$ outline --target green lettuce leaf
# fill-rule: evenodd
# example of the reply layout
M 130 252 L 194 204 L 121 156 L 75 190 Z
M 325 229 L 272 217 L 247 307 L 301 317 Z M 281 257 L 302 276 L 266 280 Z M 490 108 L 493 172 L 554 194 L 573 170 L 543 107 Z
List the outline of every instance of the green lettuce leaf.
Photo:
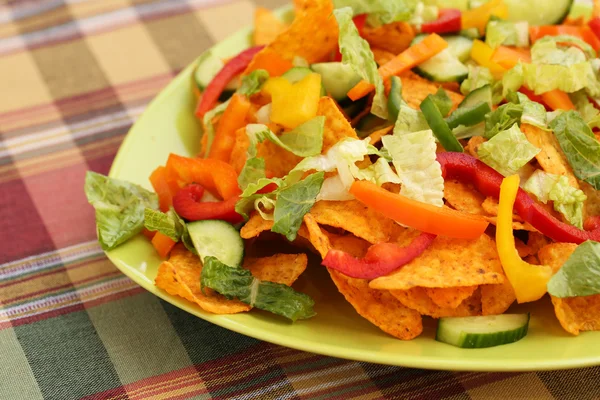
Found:
M 451 109 L 453 104 L 451 99 L 445 90 L 441 86 L 434 95 L 431 95 L 431 98 L 438 108 L 442 115 L 442 116 L 446 117 Z
M 488 68 L 475 65 L 468 65 L 468 77 L 461 83 L 460 90 L 463 95 L 466 95 L 475 90 L 486 85 L 492 85 L 496 82 L 491 72 Z
M 243 191 L 247 189 L 249 185 L 257 182 L 262 179 L 266 179 L 265 163 L 265 159 L 258 157 L 252 157 L 247 159 L 238 177 L 238 185 Z M 253 193 L 261 189 L 251 189 Z
M 531 48 L 532 63 L 551 64 L 570 65 L 592 59 L 596 57 L 596 53 L 590 44 L 577 37 L 569 35 L 559 35 L 555 36 L 546 36 L 538 40 Z
M 582 90 L 577 92 L 569 94 L 570 98 L 577 110 L 581 115 L 581 116 L 591 129 L 600 127 L 600 112 L 590 101 L 587 92 L 584 90 Z
M 508 176 L 514 174 L 538 154 L 541 150 L 532 145 L 521 131 L 516 123 L 511 128 L 500 132 L 488 141 L 480 145 L 478 151 L 478 155 L 481 161 L 493 168 L 504 176 Z
M 384 157 L 379 157 L 376 162 L 367 167 L 358 171 L 357 178 L 360 180 L 366 180 L 381 186 L 386 183 L 393 183 L 398 184 L 402 183 L 400 179 L 397 174 L 393 171 L 388 162 Z M 390 136 L 388 135 L 383 137 Z
M 383 146 L 390 154 L 394 166 L 402 184 L 400 193 L 412 199 L 439 207 L 443 207 L 444 182 L 440 165 L 436 160 L 436 143 L 431 129 L 419 132 L 407 133 L 400 135 L 387 135 L 382 138 Z
M 588 296 L 600 294 L 600 243 L 592 241 L 586 241 L 577 247 L 561 268 L 551 279 L 548 284 L 548 293 L 553 296 L 560 298 L 584 296 Z
M 197 253 L 190 236 L 185 222 L 172 208 L 166 213 L 146 207 L 144 223 L 145 228 L 151 231 L 157 231 L 168 236 L 176 242 L 181 241 L 189 251 L 197 255 Z
M 593 97 L 600 96 L 600 85 L 589 62 L 583 62 L 569 66 L 559 65 L 531 64 L 523 64 L 524 79 L 523 83 L 537 94 L 541 94 L 556 89 L 571 93 L 586 88 Z
M 240 87 L 238 88 L 236 92 L 243 95 L 248 96 L 258 93 L 261 89 L 263 85 L 269 78 L 269 73 L 265 70 L 259 69 L 253 71 L 249 74 L 243 77 Z
M 302 223 L 304 215 L 312 208 L 321 189 L 324 179 L 324 172 L 317 172 L 296 183 L 282 189 L 278 193 L 274 213 L 274 224 L 272 228 L 272 232 L 279 233 L 286 236 L 287 239 L 291 241 L 295 240 L 298 231 Z
M 526 21 L 514 22 L 499 20 L 490 20 L 486 27 L 486 44 L 487 44 L 494 49 L 502 45 L 510 46 L 525 47 L 529 47 L 529 26 Z
M 138 234 L 144 228 L 144 216 L 146 208 L 158 208 L 158 198 L 156 194 L 134 184 L 89 171 L 86 174 L 84 190 L 89 203 L 94 207 L 99 241 L 104 250 L 111 250 Z
M 373 54 L 367 41 L 360 37 L 357 29 L 352 20 L 353 14 L 353 10 L 349 7 L 345 7 L 340 9 L 335 9 L 333 13 L 338 23 L 339 29 L 339 45 L 343 63 L 351 65 L 354 71 L 364 80 L 375 86 L 375 96 L 373 100 L 371 111 L 374 115 L 384 119 L 388 119 L 387 101 L 383 81 L 379 73 Z
M 412 132 L 421 131 L 429 129 L 429 126 L 421 110 L 417 110 L 412 108 L 404 104 L 400 106 L 398 117 L 396 120 L 394 128 L 394 133 L 399 135 Z
M 568 111 L 559 115 L 550 123 L 550 127 L 553 131 L 558 140 L 560 146 L 575 174 L 578 178 L 592 185 L 596 190 L 600 190 L 600 143 L 595 137 L 593 133 L 580 114 L 575 111 Z
M 314 300 L 307 295 L 299 292 L 283 284 L 262 281 L 252 276 L 251 272 L 241 267 L 232 267 L 224 264 L 214 257 L 210 256 L 205 258 L 201 275 L 201 286 L 210 288 L 230 299 L 236 298 L 249 305 L 287 318 L 293 321 L 300 319 L 306 319 L 316 315 L 314 311 Z
M 567 220 L 573 225 L 583 230 L 583 211 L 584 203 L 587 198 L 583 191 L 569 185 L 568 177 L 547 173 L 541 170 L 536 170 L 524 184 L 523 189 L 537 197 L 541 202 L 546 203 L 553 200 L 554 209 L 564 215 Z
M 518 92 L 510 92 L 507 97 L 508 100 L 514 104 L 519 104 L 522 110 L 520 122 L 535 126 L 548 131 L 547 113 L 545 108 L 542 104 L 532 101 L 525 94 Z M 515 107 L 514 115 L 516 115 L 516 109 Z
M 499 133 L 507 130 L 512 127 L 515 123 L 519 123 L 521 119 L 523 111 L 523 107 L 519 104 L 511 103 L 506 103 L 499 107 L 494 111 L 486 115 L 485 120 L 485 138 L 491 139 Z
M 349 7 L 352 9 L 353 15 L 368 14 L 368 23 L 373 26 L 378 26 L 397 21 L 407 21 L 412 18 L 417 8 L 419 0 L 396 0 L 392 1 L 386 0 L 333 0 L 334 8 L 339 9 Z
M 501 97 L 505 98 L 512 92 L 516 92 L 520 89 L 523 84 L 524 80 L 523 65 L 519 63 L 509 70 L 503 75 L 501 83 L 502 88 L 502 92 Z

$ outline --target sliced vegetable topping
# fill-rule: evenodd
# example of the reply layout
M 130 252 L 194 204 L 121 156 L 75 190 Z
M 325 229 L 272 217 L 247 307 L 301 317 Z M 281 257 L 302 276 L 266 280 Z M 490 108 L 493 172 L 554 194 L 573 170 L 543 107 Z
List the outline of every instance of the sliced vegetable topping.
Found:
M 447 122 L 445 121 L 444 116 L 436 104 L 432 95 L 428 95 L 423 101 L 420 106 L 420 108 L 429 126 L 438 140 L 447 151 L 463 152 L 463 148 L 452 132 Z
M 190 221 L 206 220 L 211 219 L 217 219 L 233 223 L 239 223 L 244 219 L 235 211 L 235 207 L 238 197 L 232 197 L 226 200 L 217 202 L 200 202 L 204 192 L 202 186 L 195 184 L 191 184 L 181 189 L 180 189 L 173 199 L 173 206 L 178 215 Z
M 479 316 L 469 317 L 451 317 L 441 318 L 438 323 L 438 327 L 436 335 L 436 340 L 442 342 L 461 348 L 485 348 L 512 343 L 520 340 L 527 335 L 530 316 L 527 314 L 504 314 L 502 315 Z

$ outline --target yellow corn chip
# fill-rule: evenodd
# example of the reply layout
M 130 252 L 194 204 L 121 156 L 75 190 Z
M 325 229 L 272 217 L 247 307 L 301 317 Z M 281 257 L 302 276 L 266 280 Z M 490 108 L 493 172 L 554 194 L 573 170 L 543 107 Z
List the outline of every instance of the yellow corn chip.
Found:
M 415 34 L 414 28 L 409 23 L 403 22 L 393 22 L 395 23 L 385 24 L 375 28 L 365 24 L 364 28 L 361 31 L 361 36 L 369 42 L 370 46 L 390 52 L 395 55 L 399 54 L 408 48 L 414 38 Z
M 290 287 L 306 269 L 308 260 L 306 254 L 277 254 L 271 257 L 251 258 L 244 258 L 243 267 L 247 269 L 257 278 L 261 280 L 284 284 Z
M 423 328 L 421 315 L 416 311 L 406 307 L 387 291 L 377 290 L 370 288 L 367 280 L 350 278 L 334 270 L 328 269 L 331 277 L 340 292 L 362 317 L 368 320 L 385 332 L 393 336 L 403 340 L 409 340 L 421 335 Z
M 326 5 L 326 4 L 331 2 L 331 0 L 294 0 L 294 9 L 296 17 L 297 17 L 305 13 Z
M 449 308 L 453 309 L 458 307 L 464 300 L 472 296 L 478 287 L 479 286 L 460 286 L 462 287 L 442 288 L 425 288 L 426 293 L 433 302 L 438 306 L 442 308 Z
M 498 214 L 499 206 L 498 199 L 497 199 L 493 197 L 487 197 L 483 203 L 482 202 L 482 207 L 487 214 L 491 216 L 497 216 Z M 522 222 L 523 222 L 523 220 L 517 213 L 513 214 L 513 221 Z
M 356 257 L 363 257 L 371 245 L 369 242 L 350 234 L 340 235 L 322 230 L 312 215 L 309 213 L 304 216 L 304 224 L 306 227 L 308 234 L 308 239 L 323 259 L 331 248 L 332 248 L 344 251 Z
M 504 275 L 496 249 L 495 242 L 483 233 L 478 239 L 472 240 L 458 239 L 438 236 L 424 253 L 399 270 L 385 277 L 381 277 L 371 281 L 370 286 L 375 289 L 406 290 L 416 286 L 441 288 L 504 283 Z
M 393 130 L 394 126 L 389 126 L 382 129 L 378 130 L 374 132 L 369 135 L 370 143 L 370 144 L 374 145 L 380 142 L 382 137 L 388 134 Z
M 435 94 L 440 86 L 433 83 L 419 76 L 411 71 L 407 71 L 401 75 L 402 83 L 402 93 L 403 97 L 409 106 L 418 110 L 421 103 L 429 94 Z M 452 109 L 455 109 L 462 100 L 463 100 L 464 96 L 448 90 L 448 96 L 452 99 L 453 105 Z
M 480 136 L 475 136 L 471 138 L 470 138 L 465 149 L 466 152 L 472 156 L 476 158 L 478 158 L 478 152 L 479 146 L 487 141 L 488 140 Z
M 536 156 L 537 161 L 545 172 L 566 176 L 569 180 L 570 185 L 574 187 L 579 188 L 578 182 L 554 135 L 551 131 L 546 131 L 531 125 L 526 124 L 522 124 L 521 129 L 526 136 L 529 142 L 542 150 Z
M 307 229 L 308 233 L 308 238 L 310 242 L 323 259 L 331 247 L 331 244 L 328 237 L 321 229 L 318 224 L 315 220 L 311 213 L 307 213 L 304 217 L 304 223 Z
M 156 286 L 164 290 L 170 294 L 179 296 L 197 304 L 204 310 L 216 314 L 229 314 L 248 311 L 252 308 L 246 304 L 236 300 L 230 300 L 208 288 L 204 288 L 204 294 L 200 286 L 200 277 L 202 269 L 202 265 L 198 257 L 188 251 L 181 245 L 177 245 L 171 252 L 169 260 L 161 263 L 155 281 Z
M 254 238 L 258 236 L 265 231 L 270 231 L 273 226 L 274 221 L 270 220 L 264 220 L 260 214 L 255 212 L 250 218 L 246 224 L 241 228 L 240 234 L 243 239 L 249 239 Z
M 482 206 L 485 199 L 485 197 L 470 185 L 464 183 L 456 180 L 447 179 L 444 183 L 444 197 L 451 206 L 456 210 L 478 215 L 484 215 L 485 211 Z
M 395 229 L 396 223 L 390 219 L 385 217 L 356 200 L 348 201 L 318 201 L 313 207 L 310 212 L 318 224 L 343 229 L 373 244 L 389 241 L 392 233 Z
M 578 335 L 582 331 L 596 331 L 600 330 L 600 295 L 592 295 L 592 296 L 565 298 L 558 298 L 552 297 L 552 301 L 556 315 L 562 327 L 568 332 L 574 335 Z
M 434 318 L 451 317 L 461 317 L 481 315 L 481 294 L 477 288 L 474 293 L 454 308 L 447 308 L 441 307 L 432 301 L 432 299 L 428 296 L 425 288 L 419 287 L 414 287 L 407 290 L 392 290 L 389 292 L 405 306 L 422 314 L 430 316 Z
M 544 235 L 538 232 L 530 232 L 528 235 L 528 239 L 527 244 L 531 249 L 533 254 L 538 254 L 539 250 L 550 243 L 550 240 Z
M 271 10 L 261 7 L 257 7 L 255 11 L 254 20 L 254 26 L 253 39 L 254 45 L 267 45 L 276 39 L 288 26 L 285 24 L 276 17 Z
M 336 20 L 332 15 L 333 5 L 329 0 L 321 2 L 304 2 L 300 5 L 303 11 L 299 12 L 290 26 L 279 35 L 267 46 L 256 55 L 245 71 L 252 71 L 259 65 L 269 64 L 274 54 L 278 55 L 281 59 L 291 62 L 296 56 L 304 59 L 310 64 L 323 61 L 337 48 L 338 40 L 338 28 Z
M 320 100 L 317 113 L 317 116 L 325 116 L 326 118 L 323 134 L 323 143 L 322 154 L 326 153 L 331 147 L 344 138 L 348 137 L 358 139 L 355 131 L 338 107 L 334 100 L 329 97 L 322 97 Z
M 583 181 L 579 181 L 580 187 L 582 191 L 587 195 L 587 199 L 584 204 L 584 218 L 587 218 L 589 216 L 596 216 L 600 215 L 600 190 L 596 190 L 588 183 Z
M 257 156 L 262 157 L 265 161 L 265 169 L 271 173 L 274 177 L 282 177 L 288 174 L 303 158 L 297 156 L 290 152 L 285 150 L 268 140 L 265 141 L 257 145 Z
M 551 243 L 541 248 L 538 253 L 538 257 L 542 265 L 547 265 L 551 267 L 554 273 L 558 272 L 558 271 L 571 255 L 577 247 L 577 245 L 572 243 Z
M 505 278 L 505 282 L 501 284 L 487 285 L 482 285 L 481 288 L 482 315 L 498 315 L 503 313 L 513 304 L 516 299 L 516 295 L 512 286 L 507 278 Z
M 374 47 L 371 48 L 374 56 L 374 59 L 379 66 L 385 64 L 394 58 L 396 54 L 393 53 L 386 50 Z
M 530 224 L 526 222 L 522 222 L 514 221 L 512 224 L 513 229 L 516 230 L 522 230 L 532 232 L 537 232 L 537 230 Z M 494 225 L 498 224 L 497 223 L 497 217 L 495 216 L 484 216 L 483 218 L 487 221 Z

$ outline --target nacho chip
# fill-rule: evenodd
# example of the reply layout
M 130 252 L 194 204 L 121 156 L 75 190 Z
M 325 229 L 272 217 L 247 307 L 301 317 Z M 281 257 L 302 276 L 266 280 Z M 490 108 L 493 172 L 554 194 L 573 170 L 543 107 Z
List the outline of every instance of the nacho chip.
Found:
M 512 224 L 513 230 L 522 230 L 532 232 L 537 232 L 537 228 L 536 230 L 532 225 L 527 222 L 522 222 L 514 221 Z M 491 223 L 492 225 L 496 225 L 497 223 L 497 217 L 495 216 L 484 216 L 483 218 L 487 221 Z
M 343 229 L 373 244 L 389 241 L 396 224 L 393 220 L 385 217 L 356 200 L 351 200 L 347 201 L 317 201 L 310 212 L 318 224 Z
M 394 126 L 392 125 L 376 131 L 371 133 L 369 136 L 370 142 L 370 144 L 374 145 L 380 142 L 382 137 L 388 134 L 393 130 Z
M 249 239 L 257 237 L 264 231 L 270 231 L 274 224 L 274 221 L 270 220 L 264 220 L 260 214 L 255 212 L 250 218 L 246 224 L 241 228 L 240 234 L 243 239 Z
M 306 226 L 308 233 L 308 238 L 310 242 L 323 259 L 331 247 L 331 244 L 328 237 L 319 226 L 310 212 L 304 215 L 304 225 Z
M 179 296 L 197 304 L 204 310 L 216 314 L 230 314 L 248 311 L 252 308 L 248 305 L 236 300 L 228 300 L 223 296 L 209 288 L 205 288 L 204 293 L 201 289 L 200 284 L 200 277 L 202 269 L 202 265 L 199 258 L 191 252 L 187 251 L 183 245 L 177 245 L 171 252 L 169 260 L 161 263 L 155 281 L 156 286 L 164 290 L 170 294 Z
M 421 335 L 423 328 L 421 315 L 416 311 L 406 307 L 387 291 L 371 289 L 367 280 L 350 278 L 334 270 L 328 269 L 331 277 L 339 291 L 361 316 L 368 320 L 385 332 L 393 336 L 403 340 L 409 340 Z
M 473 294 L 462 302 L 456 308 L 447 308 L 441 307 L 434 303 L 428 295 L 425 288 L 421 287 L 414 287 L 408 290 L 392 290 L 389 292 L 405 306 L 422 314 L 430 316 L 434 318 L 451 317 L 460 317 L 481 315 L 481 295 L 480 290 L 476 289 Z
M 565 298 L 559 298 L 551 297 L 554 307 L 556 315 L 562 327 L 568 332 L 574 335 L 578 335 L 582 331 L 596 331 L 600 330 L 600 295 L 592 295 L 592 296 Z
M 482 204 L 482 207 L 487 214 L 491 216 L 497 216 L 498 214 L 499 206 L 498 199 L 488 196 Z M 520 215 L 519 215 L 515 213 L 513 215 L 513 221 L 522 222 L 523 222 L 523 220 Z
M 416 286 L 442 288 L 488 284 L 498 284 L 504 282 L 504 276 L 494 241 L 484 234 L 474 240 L 457 239 L 439 236 L 435 239 L 430 247 L 424 251 L 422 255 L 412 261 L 399 270 L 389 275 L 372 280 L 369 286 L 376 289 L 401 290 L 407 290 Z
M 449 179 L 444 181 L 444 197 L 449 205 L 451 205 L 455 210 L 477 215 L 484 215 L 485 211 L 482 206 L 485 199 L 485 197 L 470 185 L 457 180 Z
M 527 244 L 531 249 L 533 254 L 537 254 L 541 248 L 542 248 L 552 242 L 546 236 L 538 232 L 530 232 L 528 235 L 528 239 Z
M 253 41 L 255 46 L 260 45 L 267 45 L 275 40 L 288 26 L 278 19 L 271 10 L 262 7 L 258 7 L 255 9 L 254 20 L 254 24 Z
M 476 158 L 478 158 L 478 152 L 479 146 L 487 141 L 488 140 L 480 136 L 475 136 L 471 138 L 470 138 L 465 149 L 466 152 L 472 156 Z
M 461 286 L 463 287 L 441 288 L 425 288 L 426 293 L 433 302 L 438 306 L 442 308 L 449 308 L 453 309 L 458 307 L 464 300 L 472 296 L 478 287 L 479 286 Z
M 397 55 L 393 53 L 386 50 L 374 47 L 371 48 L 374 56 L 374 59 L 379 66 L 380 66 L 388 62 L 394 58 Z
M 251 258 L 248 257 L 244 259 L 243 267 L 247 269 L 257 278 L 263 281 L 267 281 L 284 284 L 290 287 L 306 269 L 308 261 L 306 254 L 300 254 L 277 254 L 271 257 Z
M 528 124 L 522 124 L 521 129 L 526 136 L 529 142 L 542 150 L 535 156 L 542 169 L 546 172 L 559 175 L 563 175 L 567 177 L 571 186 L 579 189 L 579 185 L 567 160 L 563 153 L 557 140 L 551 131 L 546 131 Z
M 378 48 L 390 52 L 395 55 L 399 54 L 409 47 L 415 35 L 415 30 L 408 22 L 394 22 L 389 24 L 385 24 L 378 27 L 371 27 L 367 23 L 361 31 L 361 36 L 368 41 L 371 47 Z
M 236 171 L 239 175 L 245 164 L 247 157 L 247 152 L 249 145 L 249 139 L 246 133 L 246 128 L 245 127 L 238 129 L 235 133 L 235 142 L 232 151 L 230 159 L 230 164 Z
M 331 0 L 294 0 L 294 6 L 295 16 L 297 17 L 315 9 L 322 7 L 331 2 Z
M 323 144 L 322 153 L 324 154 L 334 145 L 342 139 L 348 137 L 358 139 L 355 131 L 338 107 L 334 100 L 329 97 L 322 97 L 319 102 L 317 116 L 322 116 L 326 117 L 323 134 Z
M 505 282 L 501 284 L 489 285 L 481 285 L 481 292 L 482 315 L 496 315 L 503 314 L 516 300 L 516 295 L 512 286 L 507 278 L 505 278 Z
M 402 80 L 402 96 L 410 107 L 418 110 L 421 103 L 429 94 L 435 94 L 439 87 L 439 85 L 431 82 L 419 76 L 411 71 L 407 71 L 400 76 Z M 455 92 L 449 91 L 447 92 L 453 103 L 452 109 L 453 111 L 464 98 L 465 97 Z
M 271 173 L 275 177 L 282 177 L 288 174 L 303 158 L 297 156 L 290 152 L 283 149 L 269 140 L 265 140 L 265 141 L 257 145 L 257 157 L 262 157 L 265 161 L 265 169 Z
M 584 218 L 591 216 L 600 216 L 600 190 L 595 190 L 593 186 L 588 183 L 583 181 L 579 181 L 580 187 L 582 191 L 587 195 L 587 199 L 584 203 Z
M 338 28 L 336 20 L 332 15 L 333 7 L 331 1 L 323 1 L 313 6 L 312 2 L 304 2 L 303 11 L 298 14 L 290 26 L 273 41 L 256 55 L 246 70 L 245 74 L 266 65 L 268 69 L 269 61 L 276 55 L 280 59 L 292 62 L 295 57 L 300 57 L 304 59 L 310 64 L 323 61 L 338 47 Z
M 551 267 L 554 273 L 558 272 L 558 271 L 571 255 L 577 247 L 577 245 L 572 243 L 551 243 L 541 248 L 538 253 L 538 257 L 540 261 L 543 265 L 547 265 Z

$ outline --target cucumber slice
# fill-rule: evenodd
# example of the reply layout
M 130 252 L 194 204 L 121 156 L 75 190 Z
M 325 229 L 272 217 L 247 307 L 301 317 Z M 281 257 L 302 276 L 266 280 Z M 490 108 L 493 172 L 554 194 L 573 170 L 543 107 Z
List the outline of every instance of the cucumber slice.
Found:
M 194 79 L 198 87 L 201 91 L 205 89 L 221 69 L 223 68 L 224 64 L 220 58 L 213 55 L 210 49 L 198 57 L 197 62 L 197 66 L 194 72 Z M 226 98 L 230 97 L 236 89 L 239 84 L 239 79 L 233 79 L 226 87 L 223 93 L 227 94 Z
M 442 342 L 458 347 L 465 348 L 480 348 L 491 347 L 515 342 L 526 336 L 530 318 L 530 314 L 502 314 L 504 315 L 481 316 L 472 317 L 442 318 L 439 321 L 436 336 L 436 340 Z
M 213 256 L 225 264 L 231 266 L 238 266 L 242 264 L 244 253 L 244 243 L 237 229 L 232 225 L 224 221 L 218 220 L 204 220 L 188 223 L 187 226 L 188 231 L 195 248 L 202 260 L 208 256 Z
M 490 85 L 485 85 L 481 87 L 474 90 L 467 95 L 462 101 L 457 108 L 472 107 L 476 105 L 481 102 L 485 102 L 489 104 L 491 109 L 493 105 L 493 93 L 492 89 Z
M 282 77 L 286 79 L 291 83 L 297 83 L 309 74 L 314 73 L 314 71 L 307 67 L 303 67 L 297 66 L 298 67 L 293 67 L 284 73 Z M 322 82 L 321 96 L 326 96 L 326 91 L 324 86 Z
M 441 82 L 460 82 L 468 76 L 468 68 L 463 64 L 459 60 L 451 51 L 449 47 L 438 54 L 414 68 L 414 71 L 418 74 L 432 81 Z M 411 45 L 418 43 L 428 35 L 422 34 L 416 36 L 412 41 Z M 455 41 L 454 43 L 456 46 L 455 51 L 458 52 L 459 42 Z
M 567 16 L 571 8 L 572 0 L 555 0 L 550 3 L 546 0 L 503 0 L 508 7 L 508 20 L 513 22 L 526 21 L 531 25 L 549 25 L 560 24 Z
M 327 93 L 336 100 L 339 101 L 344 99 L 349 91 L 361 80 L 360 75 L 356 74 L 350 65 L 339 62 L 329 62 L 325 63 L 311 64 L 311 69 L 315 72 L 320 74 L 322 78 L 322 83 Z
M 459 35 L 470 39 L 478 39 L 482 36 L 477 28 L 467 28 L 469 29 L 464 29 L 459 32 Z
M 473 47 L 473 40 L 466 37 L 457 35 L 451 36 L 445 36 L 444 38 L 448 44 L 448 50 L 463 63 L 469 60 L 472 47 Z

